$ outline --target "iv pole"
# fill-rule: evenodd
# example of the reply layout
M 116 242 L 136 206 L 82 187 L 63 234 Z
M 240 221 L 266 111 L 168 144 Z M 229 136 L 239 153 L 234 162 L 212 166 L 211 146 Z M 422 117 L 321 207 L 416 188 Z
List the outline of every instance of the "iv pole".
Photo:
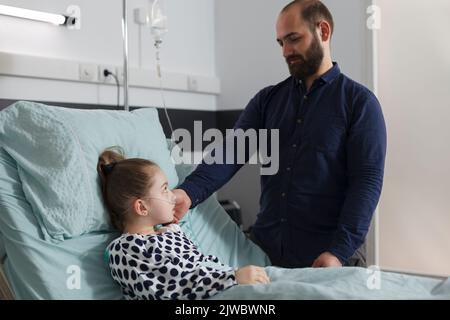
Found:
M 123 74 L 124 96 L 124 109 L 125 111 L 129 111 L 128 97 L 129 86 L 128 81 L 128 48 L 127 25 L 127 0 L 123 0 L 122 10 L 123 10 L 122 22 L 123 44 L 124 63 L 123 64 Z

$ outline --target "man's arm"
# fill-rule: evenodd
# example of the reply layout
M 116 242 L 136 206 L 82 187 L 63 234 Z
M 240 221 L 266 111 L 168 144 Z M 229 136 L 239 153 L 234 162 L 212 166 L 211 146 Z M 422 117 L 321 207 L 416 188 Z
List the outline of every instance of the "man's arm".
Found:
M 226 137 L 222 143 L 223 164 L 207 164 L 203 161 L 185 180 L 177 189 L 173 190 L 178 197 L 183 197 L 184 201 L 183 208 L 176 208 L 176 216 L 179 220 L 186 213 L 187 209 L 192 208 L 202 202 L 221 187 L 232 178 L 237 171 L 244 165 L 238 164 L 236 160 L 237 154 L 234 155 L 235 160 L 233 164 L 226 164 L 226 139 L 234 139 L 234 137 Z M 251 128 L 255 129 L 259 129 L 261 124 L 260 113 L 264 89 L 254 97 L 249 103 L 246 108 L 240 116 L 233 129 L 241 129 L 246 130 Z M 248 161 L 248 149 L 246 145 L 246 156 L 245 160 Z
M 369 229 L 372 217 L 378 203 L 382 189 L 387 141 L 386 127 L 380 104 L 374 95 L 370 93 L 368 96 L 355 101 L 347 143 L 347 172 L 349 183 L 344 204 L 341 213 L 337 231 L 329 251 L 344 264 L 363 243 Z

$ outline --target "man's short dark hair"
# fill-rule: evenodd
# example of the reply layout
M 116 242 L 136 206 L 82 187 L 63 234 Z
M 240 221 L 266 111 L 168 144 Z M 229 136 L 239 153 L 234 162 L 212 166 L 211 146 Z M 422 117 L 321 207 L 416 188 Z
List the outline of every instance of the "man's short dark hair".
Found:
M 330 24 L 332 36 L 334 29 L 334 24 L 333 17 L 329 10 L 321 1 L 317 0 L 294 0 L 283 8 L 281 12 L 284 12 L 294 5 L 299 5 L 301 17 L 308 23 L 311 31 L 314 32 L 316 28 L 318 23 L 322 20 L 326 21 Z

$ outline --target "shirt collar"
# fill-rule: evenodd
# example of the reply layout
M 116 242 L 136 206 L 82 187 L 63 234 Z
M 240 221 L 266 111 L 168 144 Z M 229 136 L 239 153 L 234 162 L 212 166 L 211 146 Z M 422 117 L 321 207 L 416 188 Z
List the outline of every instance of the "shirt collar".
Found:
M 333 67 L 322 75 L 320 78 L 322 80 L 326 83 L 332 82 L 341 72 L 337 62 L 333 62 Z
M 317 78 L 321 80 L 325 83 L 329 83 L 333 81 L 337 76 L 341 74 L 341 72 L 339 66 L 337 62 L 333 62 L 333 67 L 326 72 L 319 78 Z M 296 80 L 297 83 L 301 85 L 302 83 L 302 81 L 300 80 Z

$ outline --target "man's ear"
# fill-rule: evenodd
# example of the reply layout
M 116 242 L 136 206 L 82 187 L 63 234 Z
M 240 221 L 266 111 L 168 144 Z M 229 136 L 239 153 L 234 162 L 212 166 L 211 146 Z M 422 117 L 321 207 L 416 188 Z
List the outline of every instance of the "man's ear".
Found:
M 319 35 L 319 36 L 323 43 L 324 42 L 329 41 L 331 38 L 331 27 L 329 23 L 325 20 L 323 20 L 318 23 Z
M 135 199 L 133 203 L 133 208 L 136 214 L 137 214 L 141 216 L 147 216 L 149 213 L 149 211 L 146 204 L 145 203 L 142 199 Z

